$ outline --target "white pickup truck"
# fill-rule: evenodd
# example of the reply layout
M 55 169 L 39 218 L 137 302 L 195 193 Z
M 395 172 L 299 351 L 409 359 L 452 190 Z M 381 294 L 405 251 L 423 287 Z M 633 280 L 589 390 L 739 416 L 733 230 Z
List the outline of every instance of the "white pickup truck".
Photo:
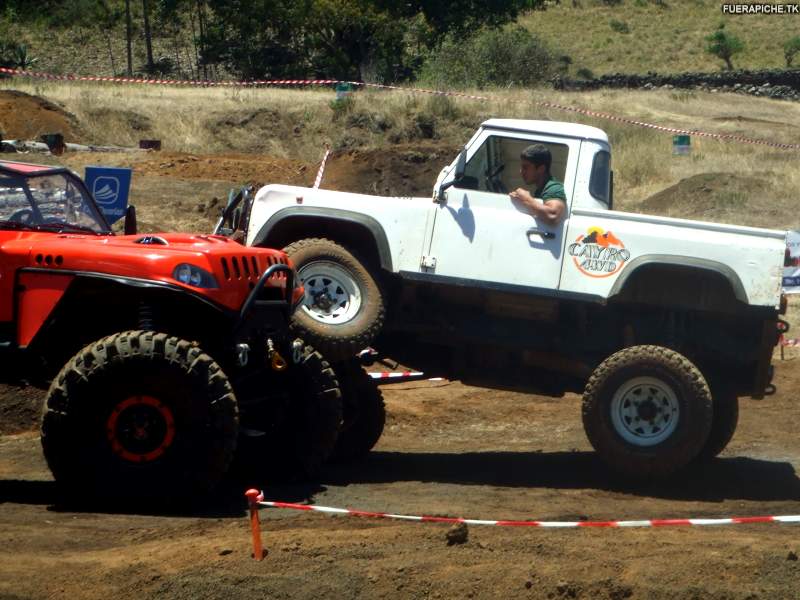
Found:
M 371 344 L 406 365 L 489 387 L 522 389 L 559 395 L 567 391 L 583 392 L 583 423 L 590 442 L 612 469 L 637 478 L 669 474 L 693 461 L 714 457 L 729 443 L 738 422 L 738 396 L 760 398 L 773 392 L 771 360 L 786 306 L 780 289 L 787 232 L 613 211 L 610 143 L 603 130 L 579 124 L 528 120 L 492 119 L 485 121 L 453 162 L 439 173 L 431 198 L 392 198 L 280 185 L 266 185 L 252 197 L 241 193 L 224 211 L 217 233 L 237 233 L 250 246 L 285 247 L 305 285 L 306 305 L 296 313 L 295 326 L 331 359 L 340 360 Z M 524 185 L 519 174 L 521 150 L 533 143 L 545 144 L 553 156 L 551 172 L 565 187 L 567 210 L 557 226 L 539 222 L 508 196 L 508 191 Z

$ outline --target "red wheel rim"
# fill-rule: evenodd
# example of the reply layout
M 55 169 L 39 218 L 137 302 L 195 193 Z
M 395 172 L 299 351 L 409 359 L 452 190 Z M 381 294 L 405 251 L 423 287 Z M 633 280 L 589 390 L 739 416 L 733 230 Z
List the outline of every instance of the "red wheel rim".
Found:
M 113 453 L 124 460 L 135 463 L 145 463 L 153 461 L 162 456 L 172 444 L 175 434 L 174 416 L 170 408 L 154 397 L 141 395 L 129 397 L 116 405 L 108 417 L 106 431 Z

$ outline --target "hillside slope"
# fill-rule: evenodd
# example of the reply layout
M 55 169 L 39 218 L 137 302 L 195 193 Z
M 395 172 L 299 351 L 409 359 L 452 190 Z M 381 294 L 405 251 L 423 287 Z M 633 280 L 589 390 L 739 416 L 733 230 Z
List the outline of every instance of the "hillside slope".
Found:
M 785 68 L 783 46 L 786 41 L 800 34 L 800 15 L 723 15 L 720 2 L 705 0 L 623 0 L 613 7 L 604 2 L 585 0 L 564 1 L 540 12 L 534 12 L 522 17 L 520 23 L 538 34 L 547 42 L 572 59 L 571 73 L 586 67 L 596 76 L 608 73 L 644 73 L 651 71 L 662 73 L 677 73 L 689 71 L 719 71 L 724 64 L 721 60 L 705 52 L 705 38 L 724 22 L 726 31 L 744 41 L 744 50 L 733 58 L 735 68 L 750 69 Z
M 798 15 L 723 15 L 720 3 L 710 0 L 620 0 L 618 4 L 596 0 L 568 0 L 549 4 L 547 10 L 531 12 L 520 17 L 519 23 L 538 34 L 557 52 L 571 58 L 570 75 L 575 76 L 580 69 L 588 69 L 596 75 L 614 72 L 637 73 L 656 72 L 718 71 L 723 62 L 706 53 L 704 38 L 724 22 L 727 31 L 739 37 L 745 44 L 743 52 L 732 60 L 739 69 L 784 68 L 783 43 L 800 33 Z M 0 30 L 6 37 L 27 43 L 31 56 L 39 58 L 34 68 L 47 72 L 105 76 L 123 72 L 125 67 L 125 48 L 124 29 L 120 27 L 108 32 L 84 28 L 61 29 L 11 21 L 7 15 L 0 17 Z M 191 31 L 183 31 L 177 43 L 173 38 L 154 37 L 154 56 L 165 56 L 178 63 L 187 77 L 201 77 L 190 65 L 195 53 Z M 138 36 L 134 41 L 134 69 L 144 64 L 144 41 Z M 224 78 L 230 75 L 221 70 L 213 70 L 211 76 Z

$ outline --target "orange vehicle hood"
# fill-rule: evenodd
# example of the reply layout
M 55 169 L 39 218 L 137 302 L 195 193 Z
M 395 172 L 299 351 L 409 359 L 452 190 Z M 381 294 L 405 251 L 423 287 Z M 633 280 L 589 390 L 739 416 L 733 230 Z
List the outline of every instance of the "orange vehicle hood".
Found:
M 20 265 L 76 273 L 87 272 L 143 280 L 148 280 L 176 285 L 206 296 L 211 300 L 233 310 L 239 310 L 253 285 L 268 267 L 276 263 L 290 264 L 285 254 L 279 250 L 246 247 L 223 236 L 175 233 L 141 234 L 122 236 L 100 236 L 66 233 L 23 232 L 15 231 L 2 244 L 2 250 L 7 255 L 28 256 Z M 217 283 L 217 288 L 200 288 L 179 282 L 174 277 L 175 269 L 182 264 L 191 264 L 213 275 Z M 285 287 L 285 277 L 270 278 L 268 285 Z

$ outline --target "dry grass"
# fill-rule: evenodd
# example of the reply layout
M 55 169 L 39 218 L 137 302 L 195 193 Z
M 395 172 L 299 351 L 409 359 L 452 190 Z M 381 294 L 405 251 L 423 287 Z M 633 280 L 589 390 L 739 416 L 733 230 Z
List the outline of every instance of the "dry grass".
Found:
M 726 193 L 730 195 L 727 208 L 709 215 L 709 219 L 780 228 L 800 228 L 800 216 L 795 208 L 795 198 L 800 187 L 800 151 L 692 137 L 692 156 L 672 156 L 672 135 L 631 125 L 541 107 L 537 102 L 546 101 L 674 127 L 732 134 L 793 144 L 800 140 L 800 104 L 739 95 L 692 92 L 605 90 L 576 94 L 543 89 L 482 92 L 492 98 L 487 102 L 454 97 L 446 98 L 395 91 L 363 91 L 355 94 L 352 108 L 339 114 L 330 107 L 335 94 L 329 89 L 302 90 L 156 87 L 85 84 L 37 83 L 11 79 L 1 85 L 52 99 L 80 119 L 94 143 L 133 145 L 139 139 L 149 137 L 163 139 L 165 149 L 199 153 L 246 151 L 313 162 L 319 159 L 326 143 L 341 148 L 390 146 L 399 141 L 412 143 L 424 136 L 419 124 L 432 123 L 436 139 L 451 145 L 465 142 L 481 121 L 491 116 L 576 121 L 595 125 L 608 132 L 613 146 L 617 207 L 634 211 L 646 197 L 704 172 L 736 175 Z
M 332 93 L 320 90 L 260 90 L 233 88 L 137 87 L 103 84 L 30 83 L 15 81 L 12 88 L 55 101 L 78 118 L 92 141 L 96 143 L 129 146 L 146 137 L 161 139 L 165 149 L 193 152 L 218 152 L 231 149 L 231 145 L 246 148 L 257 147 L 265 153 L 281 156 L 289 154 L 284 129 L 301 123 L 316 132 L 323 123 L 317 118 L 325 112 Z M 274 117 L 274 135 L 257 139 L 247 122 L 265 111 Z M 228 138 L 233 130 L 238 138 L 232 145 Z

